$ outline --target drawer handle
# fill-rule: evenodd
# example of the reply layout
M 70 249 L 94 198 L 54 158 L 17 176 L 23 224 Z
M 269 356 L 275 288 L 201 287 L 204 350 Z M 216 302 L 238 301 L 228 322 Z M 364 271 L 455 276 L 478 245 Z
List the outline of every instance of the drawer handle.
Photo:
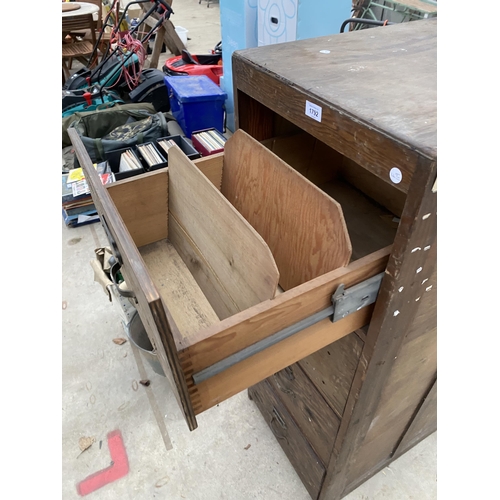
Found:
M 279 413 L 277 409 L 274 406 L 273 408 L 273 419 L 275 418 L 283 429 L 287 429 L 286 424 L 282 417 Z
M 287 436 L 280 431 L 275 424 L 275 422 L 279 422 L 278 423 L 282 429 L 286 430 L 286 424 L 277 410 L 273 406 L 272 416 L 269 425 L 273 433 L 276 438 L 284 440 L 288 443 Z

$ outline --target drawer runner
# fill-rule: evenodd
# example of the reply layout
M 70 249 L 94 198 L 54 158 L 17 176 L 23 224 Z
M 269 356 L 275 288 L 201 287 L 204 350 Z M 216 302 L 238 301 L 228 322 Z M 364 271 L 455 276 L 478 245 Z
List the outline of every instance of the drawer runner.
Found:
M 192 375 L 194 383 L 198 384 L 218 374 L 244 360 L 327 318 L 331 318 L 333 322 L 339 321 L 354 312 L 375 303 L 384 273 L 380 273 L 352 287 L 345 289 L 343 284 L 339 285 L 336 291 L 332 296 L 332 305 L 294 324 L 287 327 L 264 339 L 253 344 L 234 354 Z

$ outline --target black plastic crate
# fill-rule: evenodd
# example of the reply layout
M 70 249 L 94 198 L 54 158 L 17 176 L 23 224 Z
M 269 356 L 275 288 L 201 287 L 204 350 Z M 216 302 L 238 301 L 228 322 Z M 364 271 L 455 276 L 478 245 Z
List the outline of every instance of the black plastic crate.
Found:
M 127 150 L 132 152 L 137 159 L 140 164 L 143 165 L 133 148 L 127 147 L 129 148 L 125 148 L 105 153 L 105 158 L 108 162 L 111 172 L 115 174 L 115 178 L 117 181 L 147 172 L 144 167 L 133 170 L 122 172 L 119 171 L 121 154 Z
M 186 155 L 189 159 L 194 160 L 202 157 L 201 155 L 184 136 L 178 135 L 174 135 L 156 139 L 155 142 L 158 150 L 163 156 L 167 155 L 167 164 L 168 162 L 168 153 L 164 151 L 162 147 L 159 143 L 159 141 L 166 140 L 172 140 Z
M 137 156 L 141 162 L 144 167 L 146 171 L 153 171 L 167 166 L 168 162 L 166 158 L 166 154 L 163 154 L 163 150 L 159 147 L 153 142 L 148 142 L 140 145 L 136 145 L 135 150 Z M 141 151 L 140 147 L 150 145 L 151 145 L 155 150 L 158 154 L 162 160 L 161 162 L 150 166 L 148 162 Z

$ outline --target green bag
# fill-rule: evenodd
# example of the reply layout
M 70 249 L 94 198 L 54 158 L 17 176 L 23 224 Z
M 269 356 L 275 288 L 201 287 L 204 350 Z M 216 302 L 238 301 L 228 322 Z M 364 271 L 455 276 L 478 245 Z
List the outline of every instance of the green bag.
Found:
M 96 162 L 105 161 L 107 153 L 120 149 L 151 141 L 168 135 L 168 129 L 167 120 L 163 113 L 148 111 L 144 109 L 134 109 L 111 108 L 81 117 L 69 125 L 77 131 L 92 161 Z
M 115 117 L 117 109 L 122 112 L 134 111 L 141 110 L 152 115 L 156 113 L 156 111 L 153 105 L 149 103 L 131 103 L 127 104 L 105 103 L 97 108 L 96 110 L 90 111 L 85 111 L 77 112 L 62 119 L 62 149 L 72 145 L 68 133 L 68 129 L 73 126 L 73 124 L 82 118 L 91 115 L 95 115 L 99 114 L 100 117 L 106 115 L 112 111 Z M 120 121 L 117 126 L 121 124 Z

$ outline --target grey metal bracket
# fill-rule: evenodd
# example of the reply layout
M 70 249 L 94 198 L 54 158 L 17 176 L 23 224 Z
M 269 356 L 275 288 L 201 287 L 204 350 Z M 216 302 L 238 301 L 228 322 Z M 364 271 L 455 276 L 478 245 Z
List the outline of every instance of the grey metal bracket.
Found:
M 352 313 L 361 309 L 375 302 L 377 298 L 381 282 L 385 273 L 381 273 L 345 290 L 343 284 L 339 285 L 336 291 L 332 297 L 333 311 L 332 322 L 338 321 Z
M 234 365 L 295 334 L 329 317 L 335 322 L 358 310 L 375 302 L 384 272 L 345 290 L 343 284 L 340 284 L 332 298 L 332 306 L 324 309 L 291 325 L 256 343 L 208 367 L 193 375 L 194 384 L 198 384 L 218 374 Z

